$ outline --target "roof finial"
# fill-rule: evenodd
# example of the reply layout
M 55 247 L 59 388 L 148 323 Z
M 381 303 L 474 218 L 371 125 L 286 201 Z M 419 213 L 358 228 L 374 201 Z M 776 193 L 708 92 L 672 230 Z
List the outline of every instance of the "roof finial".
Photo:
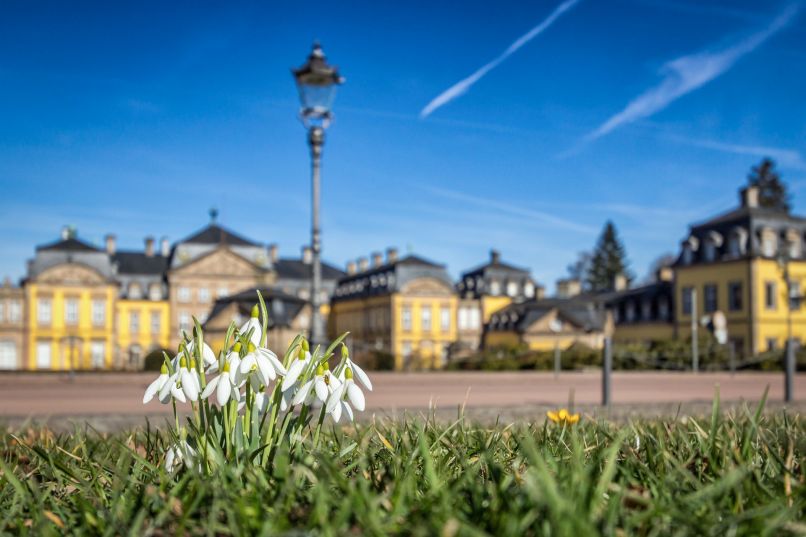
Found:
M 215 224 L 217 220 L 218 215 L 218 211 L 215 207 L 211 207 L 208 212 L 210 217 L 210 224 Z

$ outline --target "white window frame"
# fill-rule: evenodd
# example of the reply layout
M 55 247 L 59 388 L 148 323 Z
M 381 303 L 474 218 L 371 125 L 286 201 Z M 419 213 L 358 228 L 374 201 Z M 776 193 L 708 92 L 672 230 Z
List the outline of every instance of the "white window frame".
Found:
M 152 311 L 150 315 L 150 319 L 151 335 L 158 335 L 161 331 L 162 322 L 161 317 L 161 312 L 157 311 Z
M 191 301 L 192 293 L 190 287 L 182 286 L 177 289 L 177 301 L 181 303 L 187 303 Z
M 52 322 L 52 300 L 49 298 L 38 298 L 37 301 L 37 320 L 39 326 L 49 326 Z
M 432 321 L 432 313 L 430 305 L 423 305 L 420 312 L 421 330 L 425 332 L 431 332 L 433 324 Z
M 106 320 L 106 300 L 96 300 L 98 299 L 92 301 L 91 307 L 92 325 L 98 327 L 104 327 Z
M 209 287 L 202 287 L 198 289 L 198 301 L 202 303 L 206 303 L 210 302 L 211 295 Z
M 106 346 L 104 341 L 100 340 L 95 340 L 90 343 L 90 366 L 95 369 L 100 369 L 105 366 L 106 356 Z
M 458 330 L 465 330 L 469 328 L 469 308 L 465 307 L 460 307 L 458 310 Z
M 64 320 L 66 325 L 71 326 L 75 326 L 79 324 L 79 300 L 75 298 L 66 298 L 64 302 Z
M 48 341 L 37 341 L 36 346 L 36 365 L 37 369 L 52 369 L 52 342 Z
M 451 312 L 449 307 L 440 307 L 440 326 L 442 332 L 449 332 L 451 328 Z
M 507 283 L 507 295 L 510 297 L 516 297 L 518 293 L 518 286 L 517 282 L 511 281 Z
M 18 368 L 17 347 L 13 340 L 0 340 L 0 370 L 13 370 Z
M 140 334 L 140 318 L 139 311 L 129 311 L 129 330 L 130 334 Z
M 11 300 L 8 302 L 7 315 L 8 321 L 12 323 L 19 322 L 22 317 L 22 308 L 20 300 Z
M 180 335 L 183 331 L 188 332 L 190 329 L 192 320 L 190 314 L 186 311 L 180 311 L 178 317 L 179 329 Z
M 401 324 L 403 331 L 410 332 L 412 329 L 412 308 L 409 306 L 403 306 L 401 312 Z

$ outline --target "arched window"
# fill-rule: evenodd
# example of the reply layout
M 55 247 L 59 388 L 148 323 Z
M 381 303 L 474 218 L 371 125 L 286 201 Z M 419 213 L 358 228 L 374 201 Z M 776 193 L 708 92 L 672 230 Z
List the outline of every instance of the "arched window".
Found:
M 136 300 L 142 298 L 143 293 L 140 284 L 134 282 L 129 285 L 128 290 L 128 298 Z

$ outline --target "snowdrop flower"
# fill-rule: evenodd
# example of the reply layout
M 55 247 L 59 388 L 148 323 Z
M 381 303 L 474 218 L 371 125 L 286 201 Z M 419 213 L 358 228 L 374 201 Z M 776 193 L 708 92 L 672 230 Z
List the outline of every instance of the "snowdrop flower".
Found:
M 187 432 L 183 427 L 180 432 L 180 439 L 178 443 L 170 447 L 166 453 L 165 466 L 166 471 L 172 473 L 178 469 L 183 463 L 188 469 L 197 457 L 197 451 L 186 442 Z
M 201 396 L 202 399 L 206 399 L 212 395 L 215 390 L 217 403 L 223 408 L 230 400 L 238 401 L 240 398 L 240 392 L 235 384 L 229 361 L 225 361 L 220 375 L 212 379 L 207 385 Z
M 346 345 L 342 344 L 342 356 L 345 360 L 345 368 L 342 370 L 341 379 L 344 380 L 345 371 L 350 368 L 357 378 L 367 390 L 372 391 L 372 384 L 368 376 L 363 369 L 350 359 L 348 350 Z
M 250 340 L 256 347 L 260 347 L 262 336 L 262 325 L 258 319 L 259 315 L 259 308 L 257 304 L 252 308 L 250 317 L 240 328 L 239 333 L 243 335 L 248 335 Z
M 308 342 L 304 339 L 299 349 L 298 356 L 289 367 L 287 373 L 284 378 L 280 389 L 285 392 L 291 389 L 297 381 L 299 377 L 303 372 L 308 364 L 310 363 L 311 357 L 309 350 Z
M 314 396 L 322 403 L 326 402 L 331 393 L 341 385 L 339 379 L 330 372 L 328 363 L 325 362 L 317 366 L 316 372 L 314 378 L 305 383 L 296 394 L 292 402 L 296 405 L 302 403 L 309 404 L 314 401 Z
M 150 402 L 154 396 L 158 394 L 169 380 L 168 367 L 163 363 L 161 367 L 160 374 L 146 389 L 143 399 L 143 404 Z
M 178 370 L 172 375 L 170 376 L 160 391 L 158 395 L 160 402 L 166 404 L 170 402 L 172 398 L 183 403 L 187 401 L 186 397 L 180 386 L 180 374 Z
M 206 366 L 211 366 L 217 362 L 217 358 L 214 352 L 208 344 L 202 341 L 201 355 L 203 362 Z M 192 356 L 193 351 L 196 343 L 195 338 L 187 344 L 187 352 Z
M 327 403 L 326 412 L 332 416 L 334 421 L 338 422 L 340 418 L 342 409 L 346 412 L 350 420 L 353 421 L 354 417 L 351 405 L 358 411 L 363 411 L 365 408 L 365 399 L 362 391 L 358 385 L 354 382 L 352 369 L 347 366 L 344 370 L 344 381 L 339 387 L 334 390 Z
M 253 410 L 258 412 L 259 415 L 265 413 L 269 406 L 270 402 L 270 394 L 266 393 L 267 388 L 265 385 L 261 385 L 256 391 L 254 396 L 253 405 Z
M 284 376 L 287 372 L 282 364 L 274 353 L 268 349 L 261 347 L 256 347 L 251 341 L 248 345 L 248 353 L 239 364 L 239 372 L 242 377 L 252 377 L 253 387 L 257 380 L 253 377 L 258 374 L 264 385 L 268 386 L 271 381 L 276 379 L 278 375 Z
M 181 357 L 179 361 L 179 370 L 169 380 L 163 388 L 163 390 L 160 394 L 160 399 L 163 400 L 163 392 L 168 388 L 171 394 L 176 399 L 184 403 L 188 399 L 195 402 L 198 398 L 199 393 L 198 384 L 198 379 L 194 377 L 187 368 L 187 358 Z

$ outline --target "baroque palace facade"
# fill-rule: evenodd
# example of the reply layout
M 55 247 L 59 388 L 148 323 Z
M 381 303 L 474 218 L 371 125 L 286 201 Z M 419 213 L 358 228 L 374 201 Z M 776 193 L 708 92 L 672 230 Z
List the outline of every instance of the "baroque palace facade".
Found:
M 262 288 L 273 315 L 273 334 L 284 334 L 291 329 L 305 331 L 308 326 L 310 310 L 299 306 L 308 300 L 310 291 L 311 253 L 305 247 L 300 258 L 280 258 L 276 245 L 265 246 L 240 236 L 213 222 L 202 230 L 172 245 L 163 238 L 158 249 L 153 238 L 146 238 L 143 251 L 118 251 L 114 235 L 108 235 L 102 248 L 81 240 L 73 229 L 64 228 L 60 240 L 37 247 L 19 287 L 6 280 L 0 290 L 0 369 L 72 370 L 85 369 L 140 369 L 147 353 L 177 347 L 183 332 L 191 332 L 193 318 L 210 327 L 213 338 L 222 313 L 227 313 L 226 325 L 235 317 L 228 304 L 248 300 L 250 310 L 256 299 L 255 289 Z M 326 303 L 343 272 L 325 263 L 323 267 L 323 292 Z M 277 315 L 280 311 L 291 312 L 285 316 Z

